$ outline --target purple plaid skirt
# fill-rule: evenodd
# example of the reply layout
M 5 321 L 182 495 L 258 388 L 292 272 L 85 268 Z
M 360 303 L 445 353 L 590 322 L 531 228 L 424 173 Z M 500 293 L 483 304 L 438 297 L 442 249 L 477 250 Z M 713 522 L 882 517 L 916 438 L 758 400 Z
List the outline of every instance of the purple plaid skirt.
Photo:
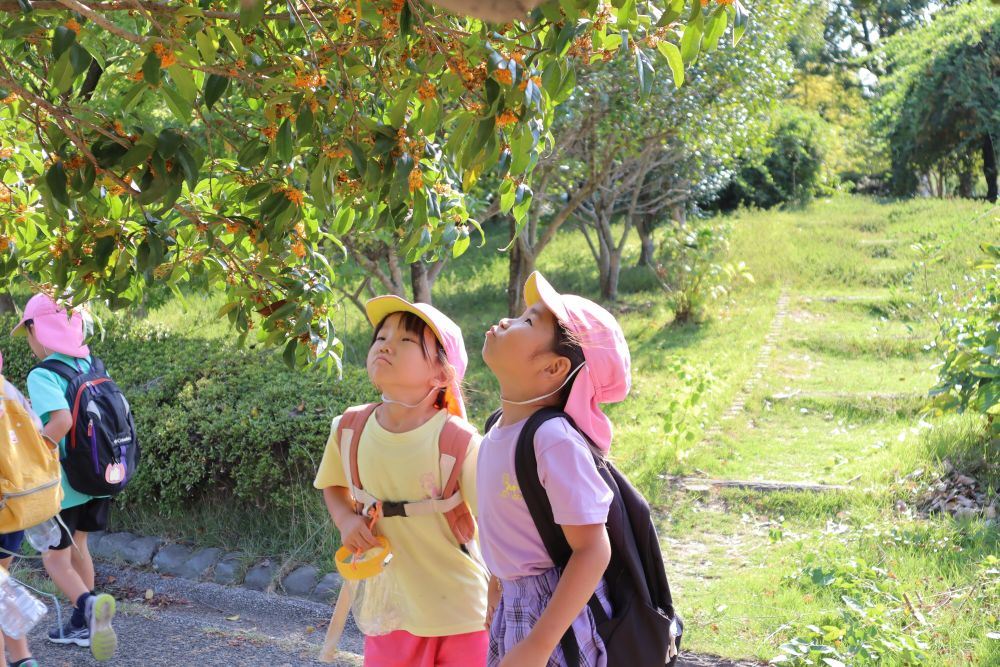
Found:
M 555 567 L 539 575 L 502 581 L 503 592 L 491 625 L 488 667 L 497 667 L 505 654 L 526 637 L 539 618 L 551 599 L 559 580 L 559 571 Z M 584 607 L 572 625 L 580 651 L 580 667 L 607 667 L 607 657 L 603 642 L 597 632 L 595 620 L 589 607 Z M 597 589 L 596 594 L 609 617 L 612 613 L 605 582 L 602 580 Z M 547 662 L 547 667 L 566 667 L 567 663 L 560 645 Z

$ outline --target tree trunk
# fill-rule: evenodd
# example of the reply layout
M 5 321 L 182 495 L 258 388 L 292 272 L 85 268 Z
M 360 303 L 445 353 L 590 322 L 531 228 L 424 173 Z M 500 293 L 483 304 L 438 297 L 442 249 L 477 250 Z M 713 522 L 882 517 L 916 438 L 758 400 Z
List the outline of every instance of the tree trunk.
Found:
M 523 295 L 523 286 L 527 279 L 534 270 L 536 257 L 533 251 L 523 236 L 515 240 L 510 250 L 509 265 L 509 275 L 507 291 L 508 316 L 512 318 L 521 316 L 526 307 Z M 511 221 L 512 234 L 515 229 L 515 223 Z
M 0 314 L 12 314 L 16 312 L 16 306 L 10 294 L 6 292 L 0 293 Z
M 645 215 L 640 218 L 636 225 L 636 228 L 640 239 L 641 247 L 640 255 L 637 265 L 640 268 L 653 264 L 655 253 L 655 246 L 653 236 L 653 232 L 654 220 L 653 216 Z
M 963 166 L 960 170 L 958 175 L 959 179 L 957 196 L 968 199 L 973 197 L 974 193 L 974 187 L 975 175 L 972 167 Z
M 987 186 L 987 198 L 991 203 L 996 203 L 998 198 L 998 172 L 996 148 L 990 135 L 986 134 L 983 141 L 982 151 L 983 155 L 983 168 Z
M 411 284 L 414 302 L 421 303 L 432 304 L 432 286 L 430 282 L 426 265 L 421 261 L 410 264 L 411 274 Z
M 621 254 L 616 248 L 610 248 L 608 260 L 608 274 L 606 278 L 606 283 L 602 288 L 602 297 L 608 301 L 616 303 L 618 290 L 621 265 Z

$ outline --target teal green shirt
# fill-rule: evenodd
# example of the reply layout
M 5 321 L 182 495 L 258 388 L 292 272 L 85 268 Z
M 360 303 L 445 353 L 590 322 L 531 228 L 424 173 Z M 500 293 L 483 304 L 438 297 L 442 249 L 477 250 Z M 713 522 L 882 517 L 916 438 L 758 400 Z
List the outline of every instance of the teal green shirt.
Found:
M 27 385 L 30 401 L 35 412 L 45 425 L 50 421 L 51 413 L 60 410 L 71 410 L 65 395 L 68 383 L 64 378 L 44 368 L 31 370 L 27 379 Z M 87 503 L 95 497 L 81 493 L 70 486 L 64 473 L 62 480 L 64 495 L 61 507 L 66 509 Z M 46 360 L 57 360 L 84 371 L 91 369 L 91 356 L 83 358 L 73 357 L 59 353 L 52 353 Z M 59 442 L 61 458 L 66 456 L 66 437 Z

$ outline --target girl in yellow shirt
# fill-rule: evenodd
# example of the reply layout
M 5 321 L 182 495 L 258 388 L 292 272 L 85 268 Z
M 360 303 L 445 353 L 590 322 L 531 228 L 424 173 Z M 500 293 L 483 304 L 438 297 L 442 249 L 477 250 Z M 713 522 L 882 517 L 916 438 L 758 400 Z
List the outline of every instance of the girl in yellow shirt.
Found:
M 488 578 L 479 556 L 475 532 L 475 472 L 480 438 L 466 420 L 460 385 L 468 362 L 461 330 L 452 320 L 428 304 L 413 304 L 392 295 L 369 300 L 366 309 L 375 331 L 367 359 L 368 376 L 383 395 L 380 404 L 351 409 L 335 419 L 314 485 L 323 491 L 324 499 L 344 545 L 361 552 L 376 547 L 376 532 L 392 545 L 393 559 L 383 574 L 399 590 L 400 626 L 385 634 L 365 637 L 365 667 L 477 667 L 485 664 L 489 638 L 484 629 Z M 445 455 L 445 440 L 460 443 L 458 456 Z M 374 531 L 370 530 L 366 512 L 381 507 Z

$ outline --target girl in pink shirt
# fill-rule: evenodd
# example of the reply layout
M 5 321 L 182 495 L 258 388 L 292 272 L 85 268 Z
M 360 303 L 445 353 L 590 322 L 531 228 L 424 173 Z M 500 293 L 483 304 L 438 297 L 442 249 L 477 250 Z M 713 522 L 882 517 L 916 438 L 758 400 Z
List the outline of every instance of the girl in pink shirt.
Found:
M 536 271 L 525 284 L 526 311 L 518 319 L 504 319 L 487 331 L 482 357 L 499 381 L 503 415 L 482 441 L 478 462 L 477 482 L 480 537 L 484 559 L 491 572 L 489 608 L 490 650 L 489 667 L 607 667 L 606 651 L 588 602 L 595 594 L 607 617 L 613 616 L 603 576 L 612 553 L 605 525 L 613 493 L 596 469 L 592 447 L 606 454 L 611 442 L 611 425 L 598 404 L 623 400 L 630 387 L 630 357 L 621 328 L 609 312 L 585 298 L 559 294 Z M 528 418 L 543 407 L 561 408 L 573 421 L 559 417 L 543 422 L 533 438 L 539 478 L 551 505 L 555 522 L 560 525 L 573 554 L 562 570 L 555 566 L 533 521 L 518 484 L 514 459 L 518 437 Z M 568 633 L 575 637 L 574 655 L 566 655 L 564 638 Z

